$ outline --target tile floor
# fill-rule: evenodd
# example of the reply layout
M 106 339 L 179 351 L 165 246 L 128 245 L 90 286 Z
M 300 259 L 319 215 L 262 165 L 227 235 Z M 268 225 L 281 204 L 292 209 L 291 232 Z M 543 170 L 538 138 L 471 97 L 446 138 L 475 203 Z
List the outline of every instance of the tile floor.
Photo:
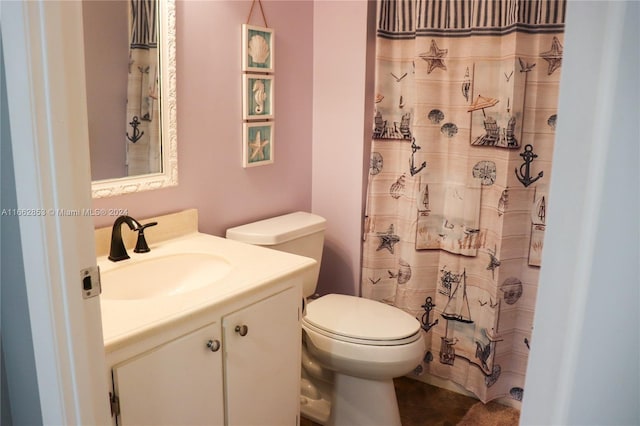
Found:
M 479 400 L 430 385 L 413 379 L 402 377 L 394 380 L 399 403 L 399 409 L 403 426 L 455 426 L 460 422 L 469 410 Z M 489 403 L 494 411 L 511 410 L 499 404 Z M 302 417 L 301 426 L 318 426 L 320 425 Z

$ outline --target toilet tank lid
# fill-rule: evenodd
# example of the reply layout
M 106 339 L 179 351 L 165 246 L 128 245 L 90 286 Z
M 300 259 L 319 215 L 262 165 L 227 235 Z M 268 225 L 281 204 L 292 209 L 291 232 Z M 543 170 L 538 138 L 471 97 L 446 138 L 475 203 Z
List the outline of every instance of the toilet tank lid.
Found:
M 226 238 L 256 245 L 274 245 L 279 244 L 317 232 L 324 231 L 326 227 L 326 219 L 320 216 L 306 212 L 296 212 L 267 219 L 227 229 L 226 234 Z

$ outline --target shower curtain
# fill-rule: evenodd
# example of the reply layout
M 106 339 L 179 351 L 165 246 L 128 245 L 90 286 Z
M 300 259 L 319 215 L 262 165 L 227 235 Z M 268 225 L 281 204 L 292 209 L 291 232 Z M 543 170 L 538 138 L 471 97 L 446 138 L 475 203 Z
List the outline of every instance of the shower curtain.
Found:
M 522 400 L 531 333 L 544 234 L 563 46 L 565 0 L 378 0 L 376 50 L 375 113 L 363 238 L 363 268 L 361 288 L 363 296 L 397 306 L 420 320 L 426 342 L 424 359 L 413 373 L 419 380 L 431 375 L 456 382 L 485 402 L 502 396 Z
M 159 140 L 160 135 L 159 120 L 158 55 L 157 32 L 157 0 L 130 0 L 129 15 L 129 75 L 128 73 L 126 119 L 127 171 L 129 176 L 161 172 L 161 154 Z

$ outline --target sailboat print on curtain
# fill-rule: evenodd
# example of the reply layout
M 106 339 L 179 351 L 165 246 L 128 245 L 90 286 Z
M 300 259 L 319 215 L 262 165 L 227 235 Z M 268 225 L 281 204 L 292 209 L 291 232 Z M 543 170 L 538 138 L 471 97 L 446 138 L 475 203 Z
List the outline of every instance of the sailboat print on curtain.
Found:
M 452 287 L 448 302 L 445 306 L 441 315 L 445 320 L 461 322 L 467 324 L 472 324 L 471 314 L 469 304 L 467 292 L 467 282 L 466 269 L 461 275 L 454 278 L 451 283 Z M 462 287 L 461 294 L 457 293 Z
M 485 402 L 502 397 L 522 399 L 529 348 L 521 342 L 530 342 L 544 231 L 540 212 L 546 212 L 550 165 L 552 160 L 562 53 L 566 0 L 378 0 L 374 118 L 371 152 L 375 153 L 369 178 L 363 238 L 362 296 L 398 306 L 421 321 L 426 342 L 424 359 L 414 378 L 428 382 L 435 376 L 459 384 Z M 537 156 L 530 172 L 539 177 L 523 184 L 514 170 L 522 166 L 528 148 Z M 410 279 L 399 271 L 410 264 Z
M 440 337 L 440 363 L 448 365 L 455 365 L 457 359 L 477 366 L 486 375 L 491 375 L 493 371 L 493 361 L 496 343 L 503 340 L 497 329 L 498 325 L 493 323 L 486 323 L 487 317 L 483 315 L 479 324 L 473 319 L 478 313 L 486 309 L 500 313 L 500 301 L 494 302 L 492 297 L 476 289 L 470 297 L 468 282 L 468 276 L 465 268 L 460 274 L 444 268 L 441 271 L 439 294 L 435 297 L 442 301 L 442 297 L 446 297 L 446 303 L 440 315 L 444 321 L 445 335 Z M 474 309 L 472 310 L 470 300 L 474 301 Z

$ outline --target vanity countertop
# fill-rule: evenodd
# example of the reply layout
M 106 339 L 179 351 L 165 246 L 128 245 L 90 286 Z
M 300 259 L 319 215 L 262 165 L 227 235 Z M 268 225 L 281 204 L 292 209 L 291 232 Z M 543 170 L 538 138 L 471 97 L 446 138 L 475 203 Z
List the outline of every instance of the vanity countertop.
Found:
M 231 264 L 229 272 L 217 282 L 188 292 L 168 296 L 134 299 L 109 299 L 101 296 L 102 323 L 105 348 L 107 352 L 145 334 L 158 331 L 175 321 L 193 316 L 212 309 L 221 308 L 228 302 L 299 274 L 306 279 L 305 274 L 310 274 L 316 262 L 312 259 L 197 232 L 150 245 L 150 253 L 138 254 L 129 249 L 130 259 L 118 262 L 109 261 L 106 256 L 98 257 L 98 263 L 102 275 L 131 262 L 138 262 L 181 253 L 193 253 L 210 254 L 222 257 Z

